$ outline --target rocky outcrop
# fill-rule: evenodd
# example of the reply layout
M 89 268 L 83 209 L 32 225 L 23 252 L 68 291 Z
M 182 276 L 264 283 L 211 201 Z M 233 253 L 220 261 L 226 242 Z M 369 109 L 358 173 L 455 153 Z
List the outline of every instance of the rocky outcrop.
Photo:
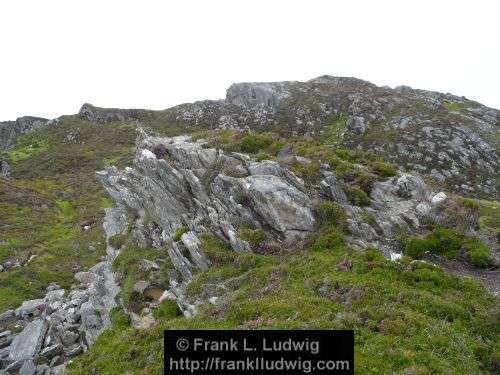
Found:
M 240 237 L 239 228 L 244 222 L 256 228 L 266 228 L 278 242 L 299 240 L 312 231 L 315 221 L 311 211 L 312 204 L 310 198 L 300 189 L 301 181 L 290 172 L 273 162 L 256 162 L 245 155 L 234 153 L 226 154 L 220 150 L 204 148 L 205 141 L 192 142 L 188 136 L 168 138 L 149 137 L 141 130 L 138 138 L 136 159 L 133 167 L 121 171 L 113 166 L 96 174 L 118 206 L 145 213 L 161 230 L 159 246 L 166 246 L 176 272 L 171 281 L 171 294 L 179 297 L 179 304 L 187 315 L 192 314 L 195 309 L 182 300 L 185 285 L 190 281 L 194 270 L 207 268 L 209 263 L 200 247 L 199 235 L 209 232 L 229 243 L 235 251 L 251 251 L 251 245 Z M 173 241 L 174 233 L 185 226 L 190 229 L 177 242 Z M 163 150 L 158 158 L 159 149 Z
M 125 207 L 136 212 L 138 217 L 148 217 L 155 231 L 156 241 L 148 241 L 155 247 L 165 247 L 174 267 L 170 277 L 170 288 L 164 292 L 164 297 L 176 300 L 186 317 L 196 313 L 197 302 L 193 305 L 186 297 L 186 288 L 197 269 L 203 270 L 210 266 L 210 260 L 205 256 L 200 238 L 205 233 L 210 233 L 229 243 L 235 252 L 253 251 L 252 245 L 241 237 L 240 228 L 245 227 L 266 230 L 269 243 L 297 246 L 316 227 L 312 208 L 318 199 L 335 201 L 345 209 L 350 234 L 346 239 L 353 248 L 360 249 L 375 246 L 389 257 L 394 257 L 398 250 L 393 240 L 398 231 L 419 232 L 422 220 L 433 215 L 439 203 L 447 196 L 443 193 L 434 193 L 419 176 L 404 173 L 374 184 L 369 207 L 360 207 L 349 203 L 345 191 L 347 186 L 330 171 L 323 171 L 324 179 L 316 186 L 307 186 L 284 165 L 274 161 L 257 161 L 246 155 L 207 148 L 203 140 L 193 141 L 187 136 L 168 138 L 150 137 L 140 129 L 134 166 L 120 170 L 112 166 L 96 175 L 119 207 Z M 175 234 L 183 227 L 188 231 L 175 240 Z M 145 290 L 151 285 L 144 283 L 136 286 Z M 140 238 L 147 238 L 151 234 L 145 233 Z
M 79 272 L 74 276 L 78 284 L 68 292 L 54 284 L 49 285 L 44 298 L 26 301 L 17 309 L 8 311 L 0 315 L 0 373 L 13 374 L 66 374 L 65 366 L 67 362 L 92 346 L 103 331 L 111 327 L 110 311 L 117 306 L 116 298 L 120 290 L 111 267 L 112 261 L 116 255 L 116 250 L 108 245 L 107 260 L 99 263 L 86 272 Z M 109 208 L 104 223 L 104 230 L 108 238 L 123 231 L 123 221 L 127 222 L 123 211 L 118 208 Z M 17 334 L 4 327 L 20 327 L 23 329 Z
M 83 104 L 78 113 L 79 116 L 88 120 L 94 123 L 100 124 L 104 124 L 109 122 L 118 121 L 129 121 L 141 119 L 145 118 L 153 112 L 141 109 L 136 109 L 100 108 L 96 107 L 88 103 Z
M 357 78 L 322 76 L 306 82 L 239 83 L 229 86 L 225 100 L 203 101 L 177 106 L 164 111 L 123 110 L 97 108 L 87 104 L 83 106 L 80 115 L 96 123 L 113 121 L 154 119 L 154 123 L 177 124 L 181 123 L 195 127 L 232 129 L 251 129 L 257 131 L 274 131 L 288 136 L 292 134 L 326 139 L 340 146 L 374 151 L 409 172 L 415 172 L 431 177 L 438 186 L 468 196 L 498 198 L 498 188 L 495 183 L 496 171 L 499 167 L 498 138 L 500 123 L 500 111 L 493 109 L 459 96 L 415 89 L 405 86 L 394 88 L 380 87 Z
M 14 121 L 10 121 L 0 122 L 0 150 L 6 150 L 12 147 L 15 143 L 18 137 L 23 134 L 47 124 L 48 120 L 46 119 L 35 117 L 26 116 L 18 118 Z

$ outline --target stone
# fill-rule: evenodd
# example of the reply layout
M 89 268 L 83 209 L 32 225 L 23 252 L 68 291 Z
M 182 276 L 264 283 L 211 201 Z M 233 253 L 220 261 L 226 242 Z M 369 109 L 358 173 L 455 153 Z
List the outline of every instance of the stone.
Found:
M 146 289 L 151 286 L 150 282 L 146 281 L 139 281 L 134 284 L 133 289 L 136 293 L 143 294 Z
M 36 374 L 39 375 L 50 375 L 50 367 L 46 364 L 39 364 L 41 365 L 37 365 L 36 370 Z
M 12 343 L 9 357 L 13 360 L 18 360 L 31 358 L 40 351 L 47 329 L 47 321 L 40 319 L 36 319 L 28 324 L 14 339 Z
M 347 197 L 343 189 L 341 184 L 333 173 L 329 173 L 329 175 L 324 179 L 320 183 L 324 190 L 331 199 L 336 202 L 343 203 L 347 203 Z
M 67 371 L 65 363 L 55 367 L 51 369 L 51 375 L 66 375 Z
M 5 368 L 5 373 L 9 374 L 14 373 L 19 371 L 22 366 L 24 362 L 24 360 L 17 360 L 12 362 L 7 366 Z
M 15 317 L 15 313 L 14 310 L 8 310 L 3 313 L 0 314 L 0 322 L 3 322 L 11 320 Z
M 440 193 L 435 194 L 431 199 L 432 204 L 436 205 L 446 200 L 447 199 L 447 195 L 443 192 L 438 192 Z
M 61 354 L 63 352 L 63 348 L 62 344 L 58 344 L 60 343 L 44 348 L 40 353 L 40 355 L 50 359 L 57 355 Z
M 36 367 L 33 361 L 32 360 L 28 360 L 24 362 L 19 371 L 19 375 L 35 375 L 36 373 Z
M 37 299 L 33 300 L 23 301 L 22 306 L 15 310 L 16 315 L 19 316 L 24 317 L 27 315 L 33 314 L 36 311 L 40 312 L 41 311 L 46 307 L 45 301 L 42 299 Z
M 89 284 L 94 282 L 98 279 L 98 275 L 94 274 L 96 273 L 88 272 L 79 272 L 74 275 L 74 277 L 75 279 L 80 282 L 84 284 Z
M 54 356 L 50 362 L 50 367 L 55 367 L 64 363 L 64 356 L 60 355 L 56 355 L 55 358 Z
M 250 199 L 254 208 L 272 228 L 280 232 L 295 231 L 309 232 L 313 230 L 315 221 L 310 208 L 312 204 L 309 197 L 294 187 L 285 183 L 281 178 L 274 176 L 264 175 L 247 176 L 243 181 L 243 187 Z
M 79 337 L 80 336 L 76 333 L 68 330 L 63 332 L 62 332 L 60 337 L 61 341 L 64 346 L 69 346 L 75 343 Z
M 160 268 L 158 264 L 152 261 L 145 259 L 141 259 L 139 262 L 139 269 L 144 272 L 149 272 L 155 270 L 159 270 Z
M 76 344 L 65 350 L 65 356 L 68 358 L 72 358 L 82 353 L 83 351 L 83 346 L 79 344 Z

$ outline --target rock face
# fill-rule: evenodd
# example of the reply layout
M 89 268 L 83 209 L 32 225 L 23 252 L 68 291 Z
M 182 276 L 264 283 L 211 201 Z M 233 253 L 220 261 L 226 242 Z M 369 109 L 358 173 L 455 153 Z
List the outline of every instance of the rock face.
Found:
M 314 220 L 311 210 L 312 204 L 310 198 L 300 190 L 301 181 L 276 163 L 270 162 L 255 162 L 245 155 L 235 153 L 227 154 L 219 150 L 204 148 L 204 141 L 192 142 L 189 137 L 159 138 L 149 137 L 141 129 L 137 143 L 137 152 L 134 167 L 121 171 L 114 167 L 98 172 L 97 176 L 119 207 L 123 207 L 145 213 L 161 231 L 159 245 L 167 244 L 170 257 L 180 278 L 172 281 L 172 293 L 178 296 L 184 295 L 183 287 L 190 281 L 195 268 L 206 269 L 209 264 L 200 247 L 199 235 L 209 232 L 230 244 L 235 251 L 250 251 L 251 245 L 239 236 L 238 223 L 248 222 L 255 228 L 268 228 L 277 242 L 302 238 L 313 230 Z M 184 227 L 190 228 L 177 243 L 172 241 L 175 232 Z M 188 306 L 180 299 L 180 306 L 187 315 L 194 311 L 193 306 Z M 158 159 L 154 152 L 160 148 L 165 151 L 165 156 Z
M 14 121 L 10 121 L 0 122 L 0 150 L 6 150 L 13 146 L 19 136 L 30 131 L 38 128 L 46 124 L 48 120 L 42 118 L 25 116 L 27 117 L 21 117 Z

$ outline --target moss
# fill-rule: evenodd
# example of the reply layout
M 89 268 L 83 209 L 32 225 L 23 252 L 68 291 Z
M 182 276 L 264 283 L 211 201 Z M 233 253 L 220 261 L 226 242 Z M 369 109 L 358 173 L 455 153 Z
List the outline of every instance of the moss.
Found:
M 378 174 L 384 177 L 392 177 L 396 175 L 397 173 L 397 168 L 393 165 L 388 163 L 382 162 L 376 162 L 372 164 L 372 166 L 373 170 Z
M 471 262 L 476 266 L 482 268 L 486 268 L 491 267 L 495 265 L 495 261 L 493 256 L 489 248 L 483 243 L 477 239 L 471 239 L 466 242 L 464 246 L 466 250 Z
M 316 251 L 320 251 L 331 250 L 336 249 L 344 245 L 344 236 L 342 232 L 336 228 L 330 227 L 324 231 L 317 236 L 311 248 L 312 250 Z
M 296 162 L 293 166 L 293 170 L 295 174 L 296 174 L 306 182 L 312 184 L 316 183 L 320 180 L 321 176 L 321 169 L 319 161 L 313 161 L 310 163 L 304 163 Z
M 343 207 L 338 204 L 334 202 L 327 201 L 323 201 L 315 205 L 314 208 L 315 215 L 317 219 L 321 225 L 333 225 L 341 229 L 347 229 L 347 216 Z
M 257 246 L 259 245 L 267 239 L 267 236 L 265 232 L 261 229 L 247 229 L 245 228 L 240 230 L 240 237 L 244 240 L 248 242 L 253 246 Z
M 370 199 L 365 191 L 364 191 L 358 187 L 348 187 L 344 190 L 350 202 L 354 205 L 363 207 L 365 206 L 369 206 L 370 204 Z
M 455 101 L 450 101 L 445 103 L 446 108 L 451 111 L 456 112 L 462 112 L 464 108 L 464 107 L 463 103 Z
M 180 241 L 183 234 L 187 233 L 189 230 L 190 229 L 186 226 L 181 226 L 183 227 L 178 228 L 175 232 L 172 238 L 175 242 Z
M 247 205 L 250 203 L 248 195 L 243 191 L 237 191 L 234 195 L 235 202 L 236 201 L 238 204 Z
M 272 144 L 274 140 L 274 137 L 264 134 L 251 134 L 244 137 L 240 140 L 240 151 L 247 153 L 256 153 Z
M 257 161 L 270 160 L 274 160 L 275 158 L 276 157 L 272 156 L 265 152 L 260 152 L 256 155 L 256 159 Z
M 112 247 L 116 249 L 120 249 L 124 246 L 128 239 L 128 235 L 126 234 L 117 234 L 109 238 L 109 243 Z
M 168 319 L 177 317 L 181 315 L 182 315 L 182 313 L 178 305 L 175 301 L 169 300 L 165 300 L 157 307 L 153 310 L 153 316 L 157 319 Z
M 212 263 L 217 264 L 224 264 L 233 261 L 236 257 L 237 254 L 234 251 L 228 244 L 212 235 L 207 233 L 201 236 L 202 243 L 201 247 L 205 253 Z

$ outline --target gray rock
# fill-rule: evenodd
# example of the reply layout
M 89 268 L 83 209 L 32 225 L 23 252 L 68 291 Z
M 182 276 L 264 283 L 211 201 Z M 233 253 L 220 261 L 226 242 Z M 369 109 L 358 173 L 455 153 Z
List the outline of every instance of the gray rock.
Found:
M 62 332 L 60 337 L 61 341 L 64 346 L 69 346 L 75 343 L 79 337 L 80 336 L 76 333 L 68 330 Z
M 57 356 L 53 357 L 51 361 L 49 366 L 52 368 L 56 367 L 64 363 L 64 356 L 62 355 L 55 355 Z
M 83 346 L 79 344 L 76 344 L 65 350 L 65 356 L 68 358 L 72 358 L 82 353 L 83 351 Z
M 7 366 L 5 368 L 5 372 L 8 374 L 14 373 L 18 371 L 22 366 L 24 362 L 24 360 L 17 360 L 12 362 Z
M 67 371 L 65 363 L 60 365 L 52 368 L 50 374 L 53 375 L 66 375 Z
M 15 313 L 14 310 L 8 310 L 1 314 L 0 315 L 0 322 L 3 322 L 11 320 L 15 317 Z
M 37 299 L 33 300 L 23 301 L 22 306 L 15 310 L 16 315 L 19 316 L 24 317 L 33 313 L 38 310 L 39 311 L 45 308 L 46 305 L 44 300 L 42 299 Z
M 240 83 L 231 85 L 227 91 L 226 100 L 235 105 L 249 107 L 260 105 L 271 107 L 276 107 L 285 99 L 290 95 L 287 90 L 288 82 L 280 82 L 278 83 Z
M 26 361 L 25 361 L 19 371 L 19 375 L 35 375 L 36 373 L 36 369 L 35 365 L 32 360 L 28 360 Z
M 50 375 L 50 368 L 48 365 L 44 364 L 39 364 L 41 365 L 37 365 L 36 370 L 36 374 L 39 375 Z
M 251 201 L 254 208 L 264 219 L 272 227 L 276 230 L 281 232 L 294 231 L 312 231 L 314 227 L 314 218 L 310 209 L 312 205 L 309 197 L 294 187 L 286 183 L 281 179 L 275 176 L 267 176 L 257 175 L 245 178 L 242 182 L 243 188 Z
M 336 178 L 335 174 L 331 173 L 325 179 L 321 181 L 321 185 L 324 189 L 328 196 L 334 201 L 341 203 L 347 203 L 347 197 L 344 191 L 340 182 Z
M 63 346 L 60 344 L 56 344 L 51 346 L 50 346 L 43 349 L 40 353 L 40 355 L 50 359 L 57 355 L 61 354 L 63 351 Z
M 89 284 L 94 282 L 98 279 L 98 275 L 94 274 L 96 273 L 88 272 L 79 272 L 74 275 L 74 277 L 75 279 L 80 282 L 84 284 Z
M 40 349 L 47 330 L 47 321 L 40 319 L 36 319 L 28 324 L 21 333 L 16 336 L 12 343 L 9 357 L 13 360 L 29 359 L 39 352 Z
M 134 284 L 133 289 L 136 293 L 143 294 L 146 289 L 151 286 L 150 282 L 146 281 L 139 281 Z
M 149 272 L 155 270 L 159 270 L 160 268 L 158 264 L 152 261 L 145 259 L 141 259 L 139 262 L 139 269 L 144 272 Z
M 26 116 L 27 117 L 21 117 L 13 121 L 0 122 L 0 150 L 6 150 L 13 146 L 19 136 L 33 130 L 38 128 L 46 124 L 47 120 L 42 118 Z

